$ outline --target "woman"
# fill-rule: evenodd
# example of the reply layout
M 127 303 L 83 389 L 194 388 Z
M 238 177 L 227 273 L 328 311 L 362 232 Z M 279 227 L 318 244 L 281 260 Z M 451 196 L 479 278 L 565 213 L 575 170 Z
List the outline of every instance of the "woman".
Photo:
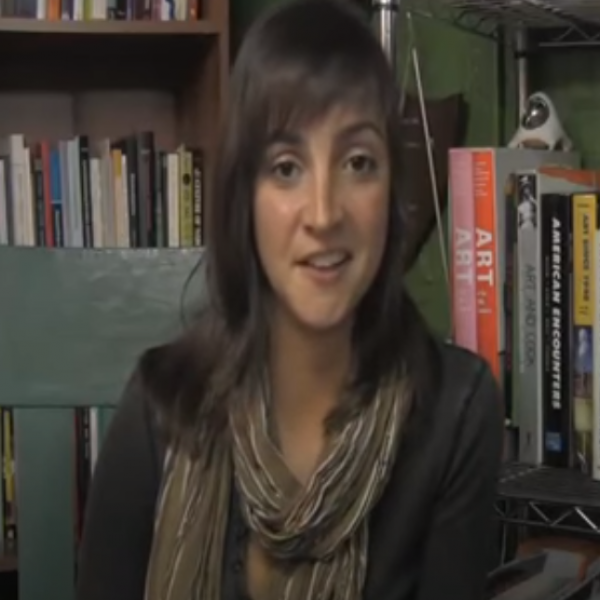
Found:
M 501 453 L 502 411 L 497 389 L 486 365 L 471 354 L 434 340 L 404 291 L 401 258 L 404 233 L 399 183 L 406 176 L 399 161 L 398 94 L 383 52 L 367 25 L 340 1 L 297 0 L 270 11 L 249 31 L 233 73 L 230 103 L 208 216 L 211 234 L 206 251 L 209 303 L 183 338 L 145 353 L 128 387 L 99 457 L 88 507 L 79 568 L 79 600 L 480 600 L 489 558 L 495 481 Z

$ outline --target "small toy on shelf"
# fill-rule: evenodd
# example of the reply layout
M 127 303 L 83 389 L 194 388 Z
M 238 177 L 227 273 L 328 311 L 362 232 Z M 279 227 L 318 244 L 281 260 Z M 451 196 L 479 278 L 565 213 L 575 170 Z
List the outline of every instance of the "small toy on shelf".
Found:
M 566 133 L 563 127 L 557 111 L 550 97 L 545 92 L 535 92 L 528 98 L 523 116 L 521 117 L 519 127 L 509 144 L 509 148 L 528 148 L 542 150 L 562 150 L 568 152 L 573 150 L 573 143 Z

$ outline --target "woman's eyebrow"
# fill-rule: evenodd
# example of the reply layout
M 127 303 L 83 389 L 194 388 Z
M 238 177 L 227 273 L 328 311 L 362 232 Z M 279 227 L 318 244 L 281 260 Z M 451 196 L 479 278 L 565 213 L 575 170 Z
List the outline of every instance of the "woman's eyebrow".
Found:
M 336 137 L 342 141 L 355 136 L 366 131 L 369 131 L 373 133 L 383 141 L 385 137 L 381 129 L 374 121 L 368 120 L 362 120 L 353 123 L 343 128 L 338 132 Z
M 296 146 L 301 145 L 303 140 L 301 135 L 290 131 L 283 130 L 279 130 L 272 133 L 269 137 L 267 141 L 267 146 L 271 146 L 277 144 L 282 144 Z
M 336 142 L 343 143 L 364 132 L 370 132 L 380 139 L 385 141 L 385 136 L 383 132 L 376 122 L 365 118 L 364 120 L 356 121 L 344 126 L 337 131 L 335 135 Z M 271 147 L 275 145 L 283 145 L 297 147 L 301 146 L 306 143 L 305 137 L 298 132 L 289 130 L 279 129 L 270 134 L 267 140 L 266 146 Z

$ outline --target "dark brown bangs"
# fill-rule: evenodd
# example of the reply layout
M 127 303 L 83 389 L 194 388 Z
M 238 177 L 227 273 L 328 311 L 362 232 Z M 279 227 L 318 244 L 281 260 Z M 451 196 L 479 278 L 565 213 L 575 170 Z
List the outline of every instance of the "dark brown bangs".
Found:
M 276 65 L 264 79 L 256 99 L 258 112 L 256 120 L 265 136 L 263 143 L 267 142 L 275 135 L 285 132 L 294 132 L 309 126 L 327 115 L 331 110 L 340 108 L 368 113 L 382 119 L 382 126 L 387 120 L 387 108 L 383 102 L 385 95 L 373 73 L 361 73 L 359 69 L 350 70 L 335 62 L 331 62 L 319 70 L 307 69 L 305 65 L 297 65 L 291 69 L 287 64 Z
M 244 146 L 256 154 L 266 145 L 273 134 L 302 128 L 321 118 L 333 108 L 341 107 L 367 111 L 382 118 L 385 126 L 397 105 L 397 93 L 384 53 L 366 21 L 354 11 L 347 1 L 300 0 L 265 12 L 263 20 L 258 22 L 240 50 L 239 59 L 233 74 L 234 91 L 232 96 L 239 101 L 233 109 L 239 123 L 244 123 Z

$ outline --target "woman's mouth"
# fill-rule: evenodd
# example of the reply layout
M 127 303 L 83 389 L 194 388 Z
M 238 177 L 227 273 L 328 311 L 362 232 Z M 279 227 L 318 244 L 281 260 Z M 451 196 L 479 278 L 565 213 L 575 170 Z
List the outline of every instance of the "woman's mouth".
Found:
M 320 283 L 330 283 L 335 281 L 340 277 L 352 258 L 349 252 L 342 250 L 334 250 L 332 251 L 325 251 L 312 254 L 300 262 L 300 265 L 309 277 Z

